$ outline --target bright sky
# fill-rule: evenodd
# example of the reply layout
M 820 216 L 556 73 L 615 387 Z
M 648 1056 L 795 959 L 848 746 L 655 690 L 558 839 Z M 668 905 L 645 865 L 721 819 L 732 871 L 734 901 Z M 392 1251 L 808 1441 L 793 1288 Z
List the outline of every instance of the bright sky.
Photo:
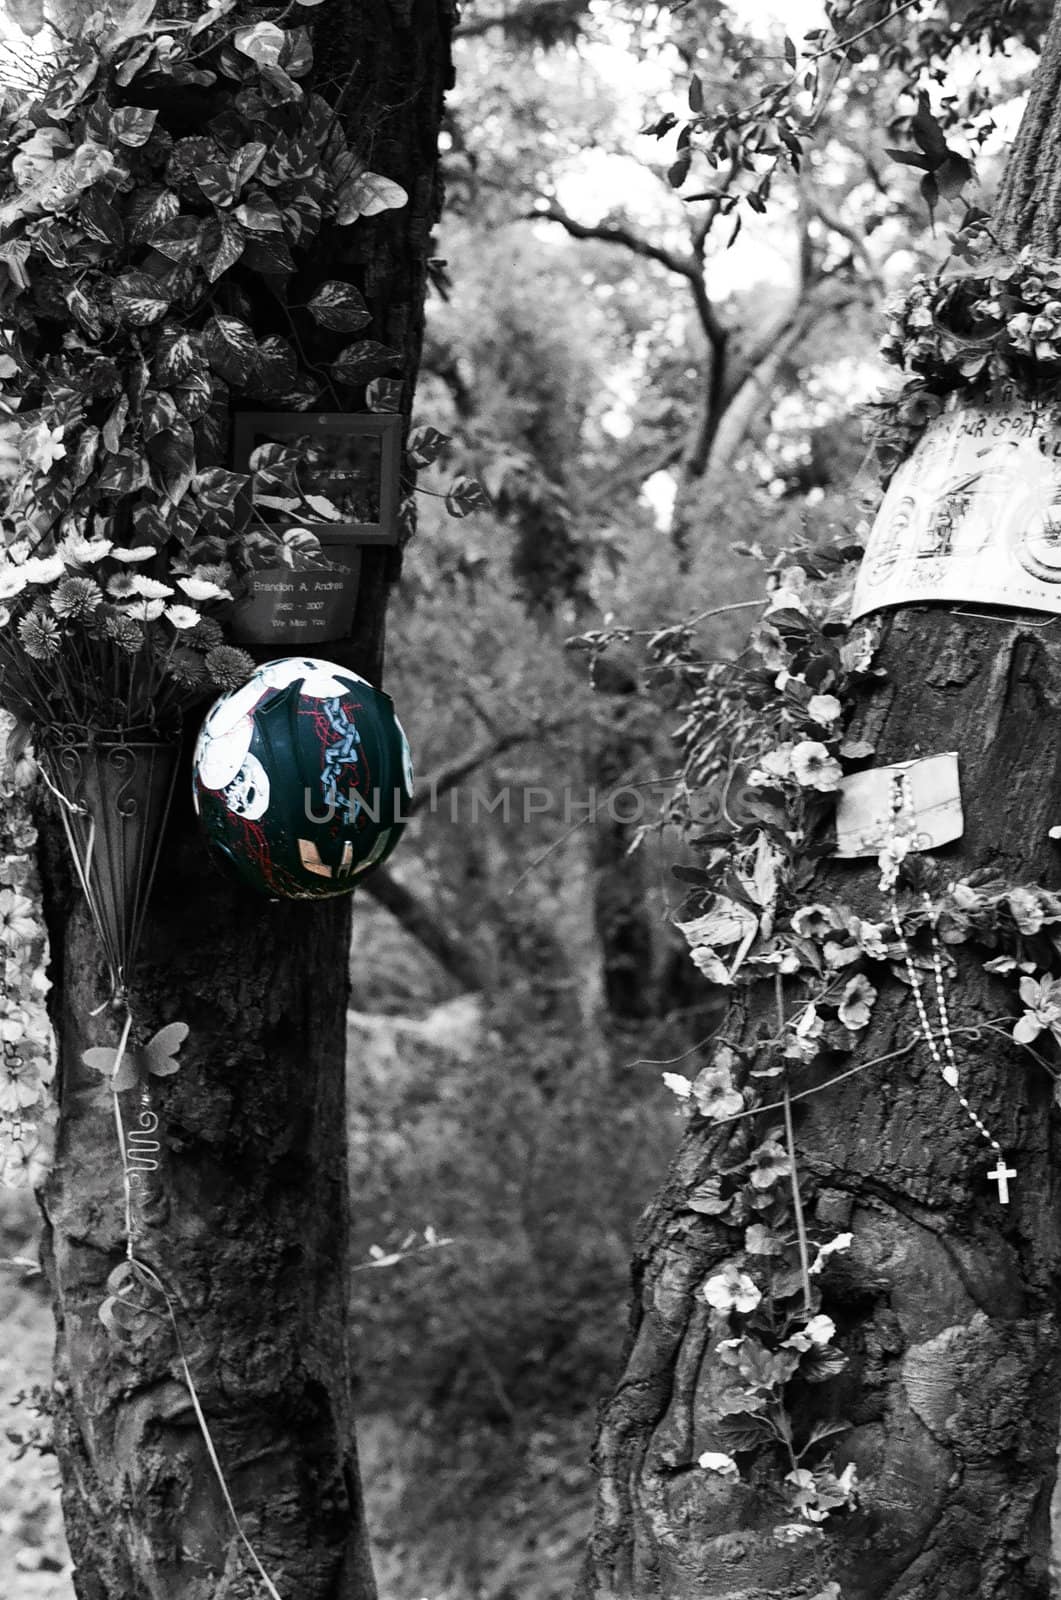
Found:
M 591 221 L 613 210 L 624 210 L 647 223 L 664 220 L 673 207 L 668 207 L 657 176 L 649 168 L 673 157 L 667 143 L 650 137 L 631 141 L 629 156 L 586 150 L 577 167 L 556 184 L 560 201 L 574 216 Z M 787 230 L 754 226 L 753 219 L 745 217 L 746 238 L 716 261 L 712 276 L 717 293 L 724 295 L 757 279 L 784 283 L 793 272 Z M 631 100 L 654 101 L 662 109 L 675 98 L 671 63 L 635 58 L 618 36 L 614 44 L 594 44 L 586 54 L 603 81 L 621 89 L 629 85 Z M 806 30 L 825 24 L 822 0 L 729 0 L 738 21 L 767 33 L 775 25 L 785 28 L 799 46 Z M 679 99 L 674 108 L 680 112 L 685 106 Z

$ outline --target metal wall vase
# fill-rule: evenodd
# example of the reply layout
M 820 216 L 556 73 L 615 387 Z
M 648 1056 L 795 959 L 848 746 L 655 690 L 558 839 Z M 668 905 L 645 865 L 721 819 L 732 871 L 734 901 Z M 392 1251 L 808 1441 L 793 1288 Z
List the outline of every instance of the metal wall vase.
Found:
M 176 743 L 51 743 L 41 752 L 49 775 L 63 802 L 59 807 L 74 864 L 108 963 L 116 996 L 125 997 L 135 959 L 173 791 L 181 748 Z

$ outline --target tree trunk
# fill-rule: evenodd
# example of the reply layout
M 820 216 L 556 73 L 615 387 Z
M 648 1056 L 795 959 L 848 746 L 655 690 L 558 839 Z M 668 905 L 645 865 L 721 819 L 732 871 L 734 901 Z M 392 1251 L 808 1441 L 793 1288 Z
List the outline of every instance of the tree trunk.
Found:
M 1061 1146 L 1049 1082 L 1000 1032 L 956 1044 L 966 1092 L 1018 1171 L 1012 1203 L 1004 1208 L 985 1174 L 993 1159 L 934 1069 L 925 1046 L 801 1101 L 795 1109 L 799 1175 L 811 1238 L 852 1231 L 854 1246 L 825 1280 L 823 1310 L 835 1320 L 848 1365 L 844 1375 L 796 1400 L 810 1418 L 848 1418 L 835 1460 L 858 1465 L 861 1509 L 827 1519 L 823 1542 L 779 1543 L 770 1530 L 785 1517 L 767 1483 L 730 1482 L 696 1467 L 699 1452 L 713 1447 L 704 1419 L 714 1382 L 708 1307 L 696 1291 L 735 1247 L 733 1231 L 687 1207 L 691 1189 L 750 1149 L 751 1121 L 687 1134 L 668 1180 L 643 1219 L 634 1266 L 635 1297 L 621 1377 L 603 1412 L 596 1448 L 599 1506 L 581 1594 L 594 1600 L 787 1600 L 840 1594 L 846 1600 L 1043 1600 L 1051 1593 L 1051 1499 L 1055 1485 L 1061 1376 L 1058 1348 L 1061 1194 L 1055 1177 Z M 1061 643 L 1041 619 L 978 617 L 934 605 L 889 613 L 878 658 L 888 681 L 860 706 L 852 735 L 872 738 L 879 764 L 953 749 L 959 751 L 966 826 L 962 841 L 934 857 L 950 880 L 987 865 L 1008 883 L 1061 883 L 1055 847 L 1047 839 L 1061 777 Z M 1058 7 L 1003 190 L 999 221 L 1008 240 L 1058 252 L 1061 226 L 1061 11 Z M 963 946 L 949 991 L 952 1026 L 963 1028 L 1012 1012 L 1013 1000 Z M 807 900 L 841 898 L 869 919 L 885 916 L 876 862 L 828 864 L 807 892 Z M 868 1061 L 889 1051 L 918 1027 L 908 990 L 893 981 L 882 993 L 860 1054 Z M 763 1006 L 743 1036 L 776 1031 Z
M 273 903 L 229 886 L 213 873 L 195 831 L 182 770 L 132 991 L 142 1033 L 179 1018 L 192 1028 L 178 1075 L 152 1081 L 152 1100 L 161 1120 L 160 1170 L 149 1179 L 138 1253 L 171 1289 L 185 1353 L 237 1512 L 283 1600 L 371 1600 L 375 1593 L 363 1516 L 354 1436 L 347 1326 L 347 1170 L 344 1078 L 351 902 Z M 114 1042 L 110 1016 L 92 1016 L 109 988 L 85 907 L 72 884 L 54 816 L 45 830 L 43 864 L 60 1054 L 61 1115 L 58 1161 L 44 1193 L 45 1251 L 56 1316 L 56 1430 L 66 1522 L 79 1600 L 203 1600 L 262 1592 L 243 1555 L 181 1377 L 179 1349 L 164 1325 L 127 1346 L 114 1345 L 98 1317 L 108 1275 L 123 1257 L 121 1168 L 111 1113 L 89 1095 L 100 1081 L 79 1059 L 85 1045 Z M 449 0 L 334 0 L 314 18 L 319 80 L 338 84 L 353 70 L 353 93 L 343 101 L 355 146 L 370 129 L 372 165 L 407 187 L 410 205 L 359 225 L 345 255 L 375 315 L 373 335 L 403 352 L 408 414 L 419 356 L 430 234 L 440 206 L 436 146 L 454 17 Z M 326 651 L 376 683 L 381 675 L 389 553 L 368 551 L 354 637 Z

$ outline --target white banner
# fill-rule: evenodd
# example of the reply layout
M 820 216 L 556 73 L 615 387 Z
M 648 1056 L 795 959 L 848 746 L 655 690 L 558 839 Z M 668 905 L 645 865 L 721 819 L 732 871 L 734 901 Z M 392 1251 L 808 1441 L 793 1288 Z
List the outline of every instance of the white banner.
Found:
M 993 407 L 955 406 L 930 423 L 911 456 L 895 472 L 874 523 L 855 587 L 852 620 L 883 607 L 929 601 L 951 601 L 1061 613 L 1061 404 L 1014 400 Z

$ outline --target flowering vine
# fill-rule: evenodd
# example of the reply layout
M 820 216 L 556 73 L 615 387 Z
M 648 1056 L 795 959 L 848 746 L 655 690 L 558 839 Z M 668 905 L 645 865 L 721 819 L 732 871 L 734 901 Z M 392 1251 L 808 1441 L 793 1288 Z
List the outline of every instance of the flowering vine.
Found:
M 40 891 L 34 853 L 37 836 L 31 806 L 37 768 L 30 755 L 14 734 L 11 719 L 0 713 L 0 950 L 3 962 L 3 982 L 0 988 L 0 1047 L 3 1053 L 0 1074 L 0 1184 L 9 1187 L 36 1187 L 51 1165 L 58 1112 L 51 1091 L 55 1068 L 55 1045 L 45 1003 L 50 984 L 46 975 L 47 941 L 41 914 Z
M 846 542 L 822 549 L 805 547 L 776 562 L 762 614 L 741 657 L 721 667 L 700 659 L 692 625 L 663 629 L 649 640 L 649 658 L 678 692 L 683 773 L 670 809 L 697 851 L 697 863 L 673 869 L 689 892 L 679 925 L 699 972 L 736 1001 L 699 1072 L 663 1074 L 684 1115 L 711 1136 L 712 1170 L 685 1198 L 688 1209 L 715 1219 L 730 1247 L 697 1291 L 709 1309 L 712 1382 L 702 1416 L 700 1468 L 729 1480 L 773 1485 L 782 1514 L 773 1535 L 784 1542 L 815 1537 L 824 1519 L 856 1504 L 859 1489 L 853 1464 L 831 1454 L 847 1426 L 827 1403 L 814 1409 L 827 1420 L 808 1421 L 805 1386 L 825 1384 L 845 1367 L 844 1332 L 823 1307 L 835 1259 L 853 1243 L 850 1233 L 815 1238 L 802 1217 L 791 1102 L 875 1063 L 857 1059 L 886 983 L 909 983 L 909 961 L 927 974 L 957 946 L 973 947 L 988 972 L 1014 982 L 1015 1013 L 980 1024 L 1024 1047 L 1061 1082 L 1061 895 L 1036 884 L 1013 885 L 985 870 L 952 882 L 914 846 L 913 820 L 899 816 L 877 859 L 882 890 L 900 894 L 897 929 L 885 904 L 878 920 L 815 887 L 818 865 L 835 847 L 835 807 L 845 776 L 872 763 L 874 747 L 844 731 L 856 690 L 874 687 L 877 626 L 872 620 L 848 629 L 845 618 L 860 547 Z M 768 984 L 775 998 L 775 1025 L 768 1037 L 746 1035 L 744 994 Z M 818 1069 L 809 1088 L 800 1084 L 812 1064 Z

